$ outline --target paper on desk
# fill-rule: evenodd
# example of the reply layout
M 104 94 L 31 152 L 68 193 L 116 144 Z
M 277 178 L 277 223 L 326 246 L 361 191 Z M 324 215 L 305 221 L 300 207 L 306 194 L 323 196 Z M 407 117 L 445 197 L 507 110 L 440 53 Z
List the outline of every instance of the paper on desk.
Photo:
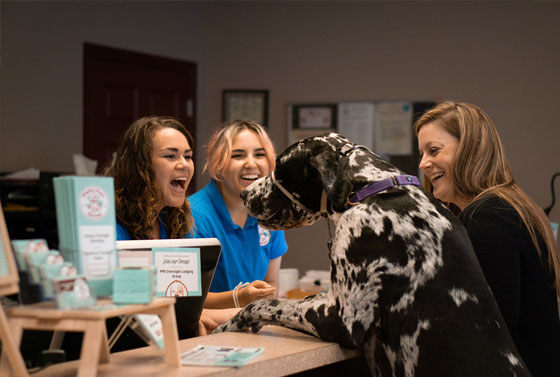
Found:
M 200 345 L 182 354 L 181 355 L 181 365 L 214 366 L 240 367 L 262 354 L 265 351 L 263 347 L 256 348 L 236 347 Z
M 39 179 L 40 172 L 41 171 L 37 169 L 32 167 L 33 168 L 29 168 L 21 170 L 2 176 L 1 179 Z
M 90 159 L 80 154 L 73 154 L 73 161 L 75 170 L 75 174 L 79 176 L 95 176 L 97 166 L 98 162 L 95 160 Z

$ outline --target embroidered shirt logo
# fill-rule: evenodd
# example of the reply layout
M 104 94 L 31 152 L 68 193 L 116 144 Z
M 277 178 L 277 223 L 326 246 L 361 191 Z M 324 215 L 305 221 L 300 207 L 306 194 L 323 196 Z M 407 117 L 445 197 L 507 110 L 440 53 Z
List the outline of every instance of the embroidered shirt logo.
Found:
M 265 229 L 260 226 L 258 226 L 260 245 L 260 246 L 264 246 L 268 244 L 270 241 L 271 236 L 271 232 L 269 230 Z

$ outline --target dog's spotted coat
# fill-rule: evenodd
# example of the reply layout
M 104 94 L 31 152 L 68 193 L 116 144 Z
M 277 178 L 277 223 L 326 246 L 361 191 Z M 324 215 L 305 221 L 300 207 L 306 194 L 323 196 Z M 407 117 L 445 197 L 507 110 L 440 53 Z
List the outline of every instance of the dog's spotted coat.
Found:
M 466 232 L 455 217 L 427 192 L 416 186 L 398 186 L 365 199 L 348 209 L 346 203 L 351 193 L 371 183 L 403 173 L 364 147 L 356 146 L 336 133 L 304 140 L 286 149 L 278 158 L 274 176 L 305 208 L 292 201 L 277 188 L 271 176 L 262 178 L 247 188 L 242 194 L 249 212 L 258 219 L 260 224 L 271 229 L 285 229 L 312 224 L 320 218 L 320 200 L 323 189 L 327 195 L 329 216 L 337 226 L 330 254 L 331 285 L 328 292 L 298 300 L 261 300 L 249 305 L 230 321 L 219 327 L 217 331 L 259 330 L 265 324 L 280 325 L 312 334 L 325 340 L 337 342 L 348 348 L 359 348 L 364 352 L 373 376 L 435 377 L 440 376 L 490 377 L 530 375 L 516 350 L 478 263 Z

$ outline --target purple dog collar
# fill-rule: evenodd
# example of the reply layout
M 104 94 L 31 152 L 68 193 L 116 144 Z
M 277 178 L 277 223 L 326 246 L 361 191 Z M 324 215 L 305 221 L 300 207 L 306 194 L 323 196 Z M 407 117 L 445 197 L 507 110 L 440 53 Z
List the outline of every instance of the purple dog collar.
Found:
M 398 175 L 375 182 L 359 190 L 350 196 L 347 200 L 347 208 L 357 204 L 366 198 L 399 185 L 412 185 L 421 186 L 416 176 L 408 175 Z

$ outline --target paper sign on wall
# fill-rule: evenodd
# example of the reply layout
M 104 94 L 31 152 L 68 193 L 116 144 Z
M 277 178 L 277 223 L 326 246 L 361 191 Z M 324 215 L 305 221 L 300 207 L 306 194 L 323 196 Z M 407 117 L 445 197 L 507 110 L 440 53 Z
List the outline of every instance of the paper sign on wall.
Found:
M 408 102 L 383 102 L 377 104 L 375 113 L 376 119 L 376 152 L 379 154 L 394 155 L 410 155 L 412 152 L 412 105 Z

